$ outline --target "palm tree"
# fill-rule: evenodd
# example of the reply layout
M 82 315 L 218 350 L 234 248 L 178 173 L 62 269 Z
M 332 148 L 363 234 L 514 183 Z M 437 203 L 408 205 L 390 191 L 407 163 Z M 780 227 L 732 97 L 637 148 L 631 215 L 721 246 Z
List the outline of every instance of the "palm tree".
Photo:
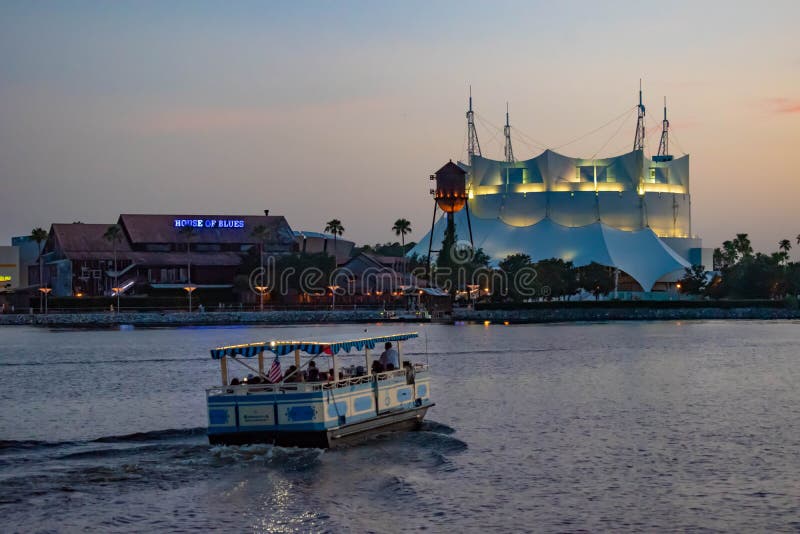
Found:
M 114 285 L 117 298 L 117 305 L 116 309 L 118 314 L 120 306 L 120 290 L 118 282 L 117 253 L 117 244 L 122 240 L 122 230 L 120 226 L 115 224 L 108 227 L 103 236 L 105 240 L 112 243 L 113 250 L 114 272 Z
M 748 234 L 744 233 L 739 233 L 734 240 L 733 243 L 737 251 L 743 258 L 752 256 L 753 250 Z
M 798 234 L 796 238 L 798 246 L 799 244 L 800 246 L 800 234 Z
M 186 247 L 188 259 L 187 272 L 187 289 L 189 305 L 189 312 L 192 312 L 192 294 L 193 290 L 191 282 L 191 241 L 195 236 L 194 228 L 190 226 L 183 226 L 178 233 L 186 239 Z
M 334 238 L 334 253 L 333 255 L 336 259 L 337 245 L 337 236 L 341 236 L 345 230 L 340 220 L 336 219 L 333 219 L 327 223 L 324 232 L 328 233 L 333 234 Z
M 780 241 L 778 246 L 781 251 L 781 255 L 785 264 L 789 259 L 789 252 L 792 247 L 790 240 L 784 239 Z
M 401 240 L 403 257 L 403 273 L 405 279 L 406 269 L 406 258 L 405 243 L 404 239 L 406 234 L 411 233 L 411 223 L 406 219 L 402 218 L 397 220 L 396 220 L 392 228 L 396 235 L 400 236 Z
M 264 243 L 269 237 L 271 232 L 265 225 L 257 225 L 252 231 L 250 236 L 258 240 L 260 265 L 261 281 L 260 287 L 264 288 L 264 266 L 263 268 Z M 263 311 L 264 290 L 259 288 L 260 304 L 260 311 Z
M 738 254 L 737 249 L 733 241 L 727 240 L 722 243 L 722 254 L 723 264 L 726 266 L 732 266 L 737 262 L 738 258 Z
M 33 229 L 30 237 L 36 242 L 39 249 L 38 261 L 39 263 L 39 278 L 40 300 L 40 314 L 42 310 L 43 305 L 42 300 L 44 294 L 41 290 L 43 287 L 43 266 L 42 261 L 43 243 L 48 239 L 48 232 L 38 226 L 37 228 Z

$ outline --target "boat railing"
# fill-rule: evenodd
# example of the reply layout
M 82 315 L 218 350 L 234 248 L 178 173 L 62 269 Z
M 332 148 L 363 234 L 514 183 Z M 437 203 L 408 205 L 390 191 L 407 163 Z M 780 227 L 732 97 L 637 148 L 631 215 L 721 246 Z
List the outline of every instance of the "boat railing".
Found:
M 347 377 L 330 382 L 287 382 L 271 384 L 244 384 L 225 386 L 219 386 L 207 388 L 207 396 L 230 395 L 245 395 L 299 393 L 304 393 L 328 390 L 332 390 L 379 381 L 406 376 L 407 372 L 404 368 L 370 375 Z M 428 370 L 428 365 L 423 363 L 416 363 L 412 365 L 416 374 Z

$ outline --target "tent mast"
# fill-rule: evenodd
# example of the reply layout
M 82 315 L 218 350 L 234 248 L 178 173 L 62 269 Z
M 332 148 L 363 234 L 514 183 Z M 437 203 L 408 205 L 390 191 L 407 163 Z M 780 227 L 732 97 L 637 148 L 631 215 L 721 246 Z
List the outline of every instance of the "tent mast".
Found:
M 669 156 L 668 140 L 669 122 L 667 118 L 667 114 L 666 97 L 664 97 L 664 118 L 662 122 L 662 131 L 657 156 Z
M 509 118 L 508 103 L 507 101 L 506 122 L 504 127 L 505 143 L 505 158 L 506 162 L 513 163 L 515 160 L 512 147 L 511 140 L 511 136 Z
M 638 113 L 636 132 L 633 148 L 633 150 L 643 150 L 645 141 L 645 107 L 642 101 L 642 91 L 641 78 L 640 80 L 639 99 L 639 103 L 637 107 Z
M 481 156 L 481 151 L 474 121 L 474 114 L 472 104 L 471 84 L 469 90 L 469 106 L 466 115 L 468 126 L 468 162 L 471 167 L 473 165 L 473 156 Z

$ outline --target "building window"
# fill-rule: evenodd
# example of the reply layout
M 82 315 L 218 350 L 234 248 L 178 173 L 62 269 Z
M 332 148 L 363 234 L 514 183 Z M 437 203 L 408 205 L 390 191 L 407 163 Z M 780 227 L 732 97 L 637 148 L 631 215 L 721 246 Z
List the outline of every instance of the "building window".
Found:
M 594 166 L 581 166 L 577 168 L 578 174 L 577 178 L 579 182 L 588 183 L 594 183 Z
M 527 183 L 527 169 L 521 168 L 506 168 L 506 180 L 507 184 L 522 184 Z
M 593 165 L 591 166 L 581 166 L 577 167 L 577 178 L 579 182 L 586 183 L 614 182 L 615 181 L 610 172 L 608 166 L 597 166 Z
M 665 184 L 669 183 L 669 167 L 656 167 L 649 169 L 649 178 L 647 181 L 650 183 L 656 183 Z

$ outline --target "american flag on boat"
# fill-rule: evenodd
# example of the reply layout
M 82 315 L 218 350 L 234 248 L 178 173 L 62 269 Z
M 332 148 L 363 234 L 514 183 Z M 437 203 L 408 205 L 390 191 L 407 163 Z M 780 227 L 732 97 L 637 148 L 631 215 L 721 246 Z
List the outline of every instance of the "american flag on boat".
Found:
M 281 368 L 278 357 L 276 356 L 273 361 L 269 370 L 268 374 L 268 378 L 271 383 L 277 383 L 281 381 L 282 377 L 282 373 Z

